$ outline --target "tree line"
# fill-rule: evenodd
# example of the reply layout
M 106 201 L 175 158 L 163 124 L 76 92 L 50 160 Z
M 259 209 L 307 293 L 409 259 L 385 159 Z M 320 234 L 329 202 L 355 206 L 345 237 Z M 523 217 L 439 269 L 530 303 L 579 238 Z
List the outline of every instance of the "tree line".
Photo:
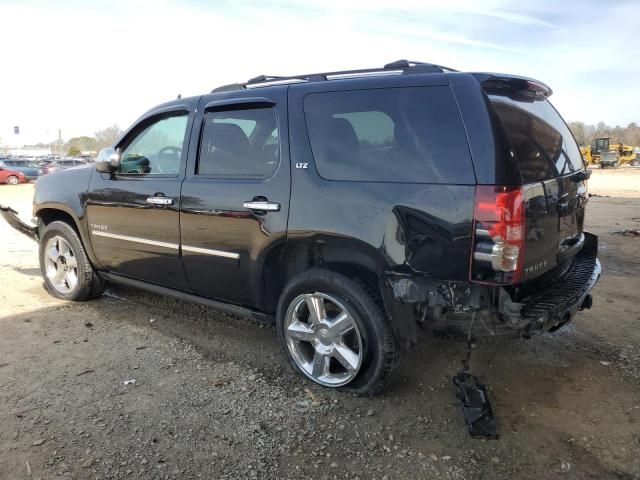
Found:
M 595 125 L 586 124 L 583 122 L 569 122 L 568 125 L 580 146 L 590 146 L 594 139 L 601 137 L 612 137 L 612 143 L 622 143 L 633 147 L 640 146 L 640 127 L 634 122 L 625 127 L 618 126 L 612 127 L 602 122 Z
M 96 152 L 103 148 L 108 147 L 113 145 L 122 132 L 118 125 L 114 125 L 95 132 L 95 136 L 86 136 L 74 137 L 65 142 L 63 149 L 67 154 L 72 156 L 77 155 L 84 151 L 91 151 Z
M 94 136 L 85 136 L 73 137 L 66 141 L 58 139 L 48 143 L 38 143 L 31 146 L 42 148 L 51 148 L 52 153 L 74 156 L 80 155 L 83 152 L 97 152 L 101 149 L 107 147 L 112 146 L 122 133 L 118 125 L 115 124 L 95 132 Z

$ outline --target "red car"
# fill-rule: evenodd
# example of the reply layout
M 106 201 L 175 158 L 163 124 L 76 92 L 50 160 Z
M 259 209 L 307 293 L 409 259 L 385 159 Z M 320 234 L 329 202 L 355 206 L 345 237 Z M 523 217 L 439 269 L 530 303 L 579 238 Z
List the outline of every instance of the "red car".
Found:
M 13 170 L 0 167 L 0 183 L 4 183 L 14 185 L 21 183 L 25 183 L 28 181 L 24 174 L 20 172 Z

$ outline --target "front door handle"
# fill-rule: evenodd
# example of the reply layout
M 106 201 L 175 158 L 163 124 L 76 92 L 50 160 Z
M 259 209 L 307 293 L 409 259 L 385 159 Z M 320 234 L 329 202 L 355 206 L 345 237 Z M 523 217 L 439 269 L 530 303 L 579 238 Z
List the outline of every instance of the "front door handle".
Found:
M 243 207 L 251 210 L 258 211 L 262 211 L 271 212 L 280 211 L 281 205 L 277 203 L 265 201 L 248 201 L 243 203 Z
M 155 205 L 160 205 L 162 206 L 171 205 L 174 203 L 174 199 L 172 198 L 161 196 L 156 196 L 152 197 L 148 197 L 145 202 Z

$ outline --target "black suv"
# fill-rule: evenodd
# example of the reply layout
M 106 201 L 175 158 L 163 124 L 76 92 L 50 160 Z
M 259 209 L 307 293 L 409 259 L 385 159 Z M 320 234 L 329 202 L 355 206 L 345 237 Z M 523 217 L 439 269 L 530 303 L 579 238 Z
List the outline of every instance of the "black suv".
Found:
M 245 83 L 223 86 L 203 96 L 173 100 L 146 112 L 111 148 L 102 151 L 94 166 L 71 169 L 37 181 L 33 210 L 39 224 L 34 228 L 20 223 L 10 208 L 3 207 L 5 219 L 39 240 L 41 266 L 46 288 L 53 296 L 74 301 L 100 296 L 105 280 L 201 303 L 276 324 L 278 336 L 293 368 L 318 384 L 359 393 L 380 393 L 398 369 L 401 351 L 416 342 L 418 323 L 451 337 L 524 336 L 561 327 L 592 302 L 590 292 L 600 274 L 596 236 L 583 231 L 588 175 L 575 139 L 548 99 L 552 89 L 538 81 L 518 76 L 459 72 L 440 66 L 403 60 L 375 69 L 281 77 L 260 76 Z

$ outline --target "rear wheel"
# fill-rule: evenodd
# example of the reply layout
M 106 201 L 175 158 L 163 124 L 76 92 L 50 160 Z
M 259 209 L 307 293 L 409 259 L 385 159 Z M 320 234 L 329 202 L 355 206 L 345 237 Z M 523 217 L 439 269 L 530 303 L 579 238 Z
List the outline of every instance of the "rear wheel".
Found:
M 104 283 L 97 275 L 88 258 L 76 231 L 65 222 L 55 221 L 46 227 L 40 239 L 39 252 L 41 270 L 46 290 L 54 297 L 66 300 L 81 301 L 98 297 L 102 294 Z
M 7 179 L 7 184 L 14 185 L 20 184 L 19 183 L 19 179 L 18 177 L 14 175 L 10 175 Z
M 376 394 L 382 392 L 393 378 L 399 366 L 400 352 L 378 295 L 358 279 L 348 277 L 340 273 L 322 269 L 312 269 L 297 276 L 286 286 L 279 302 L 277 314 L 277 326 L 278 334 L 290 364 L 297 371 L 314 382 L 327 387 L 339 389 L 359 394 Z

